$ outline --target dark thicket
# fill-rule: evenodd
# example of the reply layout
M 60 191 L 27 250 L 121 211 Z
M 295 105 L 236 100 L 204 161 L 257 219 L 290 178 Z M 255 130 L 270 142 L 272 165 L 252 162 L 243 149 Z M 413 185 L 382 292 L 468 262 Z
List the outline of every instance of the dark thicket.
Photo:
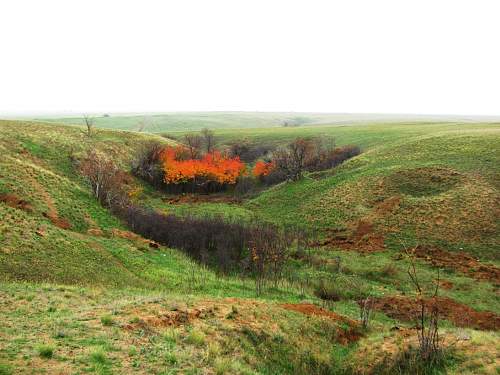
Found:
M 229 150 L 230 156 L 233 157 L 238 156 L 243 162 L 247 163 L 251 163 L 264 156 L 274 151 L 275 147 L 271 145 L 259 144 L 251 144 L 250 142 L 243 140 L 245 141 L 236 142 L 230 145 Z
M 275 167 L 269 174 L 258 177 L 264 184 L 269 185 L 275 184 L 287 180 L 295 181 L 301 179 L 305 171 L 313 172 L 333 168 L 345 161 L 361 153 L 360 147 L 352 146 L 335 147 L 335 142 L 334 138 L 322 137 L 323 138 L 306 139 L 298 138 L 289 144 L 274 151 L 271 158 Z
M 266 279 L 279 276 L 287 255 L 287 248 L 291 241 L 283 232 L 268 224 L 250 223 L 245 224 L 241 223 L 228 222 L 219 217 L 180 217 L 172 215 L 166 215 L 147 209 L 132 205 L 124 207 L 118 207 L 115 211 L 126 223 L 135 232 L 169 247 L 180 249 L 196 260 L 213 267 L 224 273 L 235 272 L 242 272 L 258 277 Z
M 210 194 L 219 192 L 223 192 L 233 188 L 227 184 L 222 184 L 212 180 L 206 178 L 202 176 L 188 182 L 175 184 L 160 184 L 156 187 L 169 194 L 185 194 L 189 193 L 206 194 Z
M 318 171 L 333 168 L 337 166 L 347 160 L 351 158 L 360 154 L 361 152 L 360 148 L 356 146 L 349 145 L 328 150 L 324 150 L 315 153 L 308 158 L 305 162 L 305 169 L 309 171 Z
M 152 184 L 157 187 L 163 186 L 163 170 L 160 161 L 160 155 L 164 147 L 160 142 L 154 141 L 150 141 L 145 143 L 141 146 L 132 162 L 131 170 L 134 175 Z

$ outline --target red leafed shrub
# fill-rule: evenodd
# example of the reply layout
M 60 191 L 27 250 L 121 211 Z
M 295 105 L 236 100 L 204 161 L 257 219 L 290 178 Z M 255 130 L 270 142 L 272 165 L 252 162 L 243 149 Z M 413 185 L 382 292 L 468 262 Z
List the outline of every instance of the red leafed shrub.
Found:
M 252 171 L 254 176 L 258 178 L 263 176 L 267 176 L 274 170 L 275 166 L 274 162 L 257 161 Z
M 167 147 L 162 152 L 160 158 L 162 163 L 164 175 L 164 181 L 166 185 L 181 185 L 189 189 L 205 191 L 216 190 L 223 190 L 224 187 L 236 184 L 238 177 L 244 173 L 245 169 L 245 164 L 237 157 L 232 158 L 217 151 L 213 151 L 204 155 L 201 159 L 192 159 L 188 158 L 185 148 L 181 147 Z

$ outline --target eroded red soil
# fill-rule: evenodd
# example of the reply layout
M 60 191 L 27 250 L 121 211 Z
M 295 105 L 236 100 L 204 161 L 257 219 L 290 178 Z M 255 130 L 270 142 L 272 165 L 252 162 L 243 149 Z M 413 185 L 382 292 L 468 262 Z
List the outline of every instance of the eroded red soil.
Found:
M 383 250 L 385 249 L 384 240 L 384 234 L 380 231 L 376 231 L 375 223 L 380 219 L 388 216 L 399 207 L 401 200 L 400 196 L 393 196 L 374 204 L 370 213 L 364 217 L 350 224 L 350 229 L 345 231 L 331 231 L 332 234 L 325 240 L 316 244 L 318 246 L 329 246 L 339 248 L 345 250 L 352 250 L 367 253 Z
M 343 250 L 352 250 L 369 253 L 382 250 L 385 248 L 383 235 L 374 231 L 373 223 L 368 220 L 362 219 L 358 221 L 352 234 L 346 234 L 346 232 L 341 232 L 333 231 L 333 235 L 325 240 L 318 242 L 314 245 L 319 246 L 323 246 L 339 248 Z
M 163 312 L 157 315 L 144 316 L 136 322 L 127 324 L 122 327 L 128 330 L 134 330 L 138 329 L 151 330 L 154 328 L 159 328 L 163 327 L 176 326 L 187 324 L 197 319 L 209 317 L 214 315 L 214 310 L 202 308 L 200 309 L 190 309 L 174 311 L 169 311 Z
M 32 212 L 33 208 L 29 202 L 16 196 L 15 194 L 3 193 L 4 194 L 0 194 L 0 202 L 4 203 L 8 206 L 14 208 L 23 210 L 27 212 Z
M 446 297 L 438 297 L 434 299 L 429 299 L 424 302 L 427 310 L 436 305 L 439 312 L 440 318 L 448 320 L 458 327 L 468 327 L 483 330 L 500 330 L 500 316 L 495 313 L 487 311 L 477 311 L 466 305 L 455 301 Z M 392 296 L 388 297 L 380 298 L 374 300 L 374 309 L 381 311 L 393 318 L 403 321 L 414 321 L 418 315 L 420 305 L 416 300 L 401 296 Z
M 454 253 L 443 250 L 436 247 L 424 246 L 418 246 L 413 249 L 413 251 L 416 257 L 423 259 L 435 266 L 438 267 L 448 268 L 465 274 L 477 280 L 483 280 L 492 282 L 496 284 L 500 284 L 500 268 L 493 265 L 484 264 L 480 262 L 467 253 L 461 252 Z

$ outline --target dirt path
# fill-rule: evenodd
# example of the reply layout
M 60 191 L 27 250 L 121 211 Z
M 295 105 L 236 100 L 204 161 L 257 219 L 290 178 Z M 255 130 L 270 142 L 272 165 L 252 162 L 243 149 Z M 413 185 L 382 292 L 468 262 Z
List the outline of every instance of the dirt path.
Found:
M 57 209 L 53 200 L 49 193 L 46 190 L 38 181 L 36 177 L 29 173 L 27 173 L 27 177 L 28 177 L 31 184 L 42 197 L 44 201 L 48 208 L 48 211 L 43 213 L 43 216 L 47 217 L 52 223 L 60 228 L 65 229 L 71 229 L 71 224 L 66 219 L 59 217 Z

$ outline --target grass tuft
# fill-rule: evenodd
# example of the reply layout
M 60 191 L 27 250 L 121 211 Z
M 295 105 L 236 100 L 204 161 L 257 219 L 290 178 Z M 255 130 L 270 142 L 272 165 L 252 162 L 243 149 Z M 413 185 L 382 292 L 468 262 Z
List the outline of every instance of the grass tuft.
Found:
M 54 354 L 55 349 L 54 346 L 46 344 L 38 346 L 37 350 L 38 354 L 41 358 L 48 359 L 52 358 Z

